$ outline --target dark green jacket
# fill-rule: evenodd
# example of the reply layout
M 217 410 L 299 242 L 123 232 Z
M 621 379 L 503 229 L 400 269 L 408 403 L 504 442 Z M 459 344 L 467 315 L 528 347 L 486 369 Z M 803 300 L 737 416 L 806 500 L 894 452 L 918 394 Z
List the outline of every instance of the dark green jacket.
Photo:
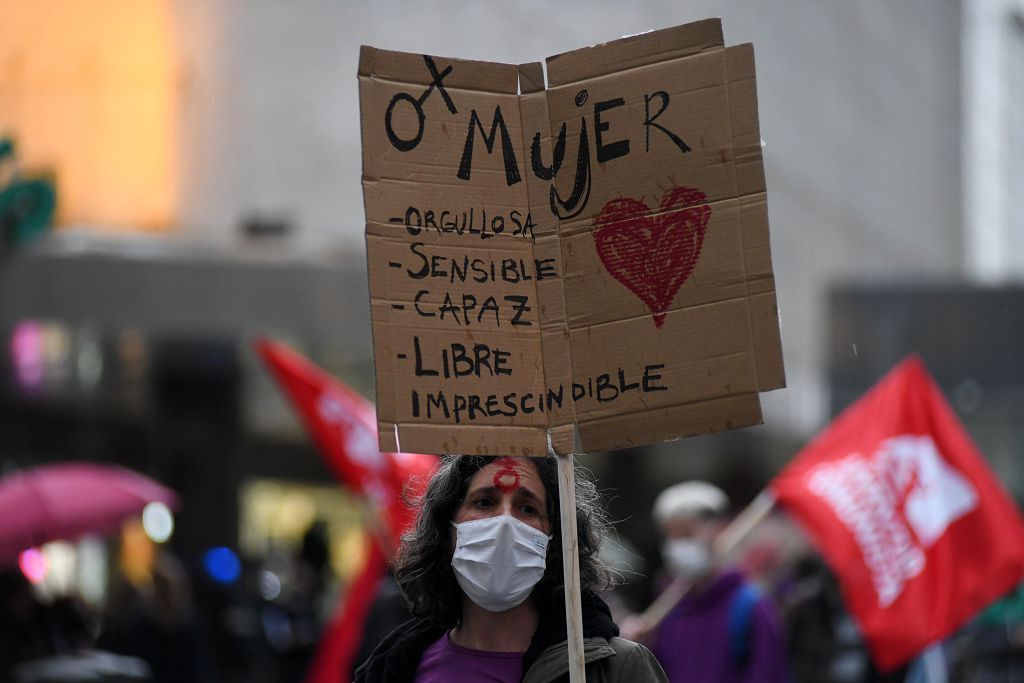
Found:
M 651 652 L 643 645 L 617 637 L 608 638 L 584 638 L 584 656 L 587 683 L 667 682 L 666 676 Z M 522 683 L 550 683 L 556 681 L 568 681 L 568 659 L 567 642 L 562 642 L 548 647 L 525 673 Z
M 619 629 L 612 620 L 607 605 L 596 595 L 585 592 L 582 601 L 586 679 L 588 683 L 626 683 L 667 682 L 666 676 L 649 650 L 643 646 L 617 637 Z M 424 619 L 413 619 L 400 626 L 383 640 L 363 666 L 356 673 L 356 683 L 413 683 L 423 651 L 448 629 Z M 564 610 L 559 606 L 540 615 L 540 621 L 529 648 L 524 655 L 522 683 L 550 683 L 568 681 L 568 656 Z

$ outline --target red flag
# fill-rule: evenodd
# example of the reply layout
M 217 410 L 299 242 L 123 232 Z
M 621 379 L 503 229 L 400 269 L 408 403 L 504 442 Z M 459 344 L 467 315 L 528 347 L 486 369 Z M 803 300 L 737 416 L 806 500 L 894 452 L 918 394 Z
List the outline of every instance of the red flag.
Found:
M 396 549 L 401 533 L 413 522 L 415 514 L 403 500 L 403 492 L 408 483 L 414 490 L 406 492 L 415 495 L 417 487 L 422 488 L 437 464 L 437 457 L 430 455 L 395 453 L 379 453 L 375 410 L 372 404 L 339 380 L 333 377 L 287 346 L 267 340 L 259 340 L 255 347 L 292 401 L 319 451 L 340 481 L 351 490 L 368 498 L 383 518 L 388 534 L 381 539 L 390 550 Z
M 1024 522 L 917 357 L 902 362 L 814 439 L 770 485 L 775 497 L 797 518 L 838 577 L 849 609 L 858 622 L 878 667 L 888 671 L 915 657 L 925 646 L 952 633 L 982 608 L 1024 580 Z
M 332 683 L 349 671 L 359 645 L 365 619 L 376 594 L 376 588 L 386 569 L 388 556 L 397 548 L 401 535 L 414 521 L 416 513 L 403 501 L 403 494 L 418 495 L 439 462 L 434 455 L 379 453 L 375 410 L 372 404 L 344 384 L 286 346 L 267 340 L 258 340 L 256 348 L 292 401 L 319 451 L 340 481 L 351 490 L 368 498 L 384 523 L 370 540 L 367 562 L 345 593 L 339 610 L 326 627 L 316 654 L 305 678 L 306 683 Z

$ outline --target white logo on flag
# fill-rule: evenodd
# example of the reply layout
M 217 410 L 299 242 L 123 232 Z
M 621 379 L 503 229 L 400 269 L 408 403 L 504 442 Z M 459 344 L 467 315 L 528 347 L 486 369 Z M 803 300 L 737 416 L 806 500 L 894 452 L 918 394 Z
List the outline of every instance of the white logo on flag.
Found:
M 383 468 L 385 463 L 379 451 L 375 435 L 363 424 L 351 416 L 347 410 L 329 393 L 325 392 L 319 397 L 318 408 L 321 417 L 325 422 L 339 426 L 345 449 L 352 460 L 372 470 L 379 470 Z
M 902 593 L 905 583 L 923 570 L 926 563 L 924 551 L 935 543 L 952 523 L 977 507 L 978 494 L 965 477 L 942 458 L 931 436 L 902 435 L 883 441 L 870 458 L 854 453 L 840 460 L 816 466 L 807 473 L 808 489 L 824 500 L 854 536 L 871 574 L 880 606 L 887 607 Z

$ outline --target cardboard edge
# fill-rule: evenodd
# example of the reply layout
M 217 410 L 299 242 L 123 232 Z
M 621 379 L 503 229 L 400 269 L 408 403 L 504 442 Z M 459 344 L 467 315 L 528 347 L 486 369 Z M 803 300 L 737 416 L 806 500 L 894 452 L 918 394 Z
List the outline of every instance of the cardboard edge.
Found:
M 518 65 L 519 89 L 519 94 L 526 95 L 541 92 L 546 89 L 544 76 L 543 65 L 539 62 L 531 62 Z
M 730 102 L 730 124 L 732 128 L 732 151 L 737 187 L 737 195 L 741 197 L 765 191 L 766 187 L 760 132 L 759 111 L 753 45 L 749 43 L 725 48 L 725 61 L 728 97 Z
M 577 430 L 575 424 L 554 426 L 549 432 L 550 438 L 550 448 L 553 453 L 557 455 L 569 455 L 576 452 L 576 440 Z
M 436 70 L 442 75 L 448 66 L 454 67 L 450 74 L 442 76 L 442 83 L 446 88 L 461 89 L 500 94 L 518 94 L 519 70 L 517 65 L 479 60 L 473 60 L 382 49 L 363 45 L 360 50 L 358 77 L 380 79 L 426 87 L 434 82 L 435 78 L 425 61 L 426 56 L 434 62 Z M 420 92 L 409 92 L 414 96 L 419 96 Z
M 755 347 L 755 362 L 757 369 L 758 389 L 763 392 L 786 387 L 785 365 L 782 348 L 780 322 L 775 290 L 750 296 L 750 315 Z
M 373 65 L 378 49 L 365 44 L 360 46 L 357 74 L 358 77 L 369 77 L 373 70 Z
M 755 52 L 751 42 L 725 48 L 728 91 L 730 102 L 730 122 L 733 144 L 733 158 L 737 195 L 741 198 L 739 218 L 743 248 L 745 280 L 758 389 L 764 391 L 785 387 L 786 383 L 776 291 L 774 284 L 774 268 L 771 262 L 770 233 L 763 155 L 760 144 L 759 103 L 757 98 Z M 770 279 L 766 288 L 756 291 L 752 286 L 752 274 L 749 267 L 751 242 L 757 244 L 764 243 Z M 756 205 L 748 200 L 756 194 L 764 199 Z M 735 98 L 743 98 L 745 106 L 735 106 Z
M 721 18 L 710 18 L 699 21 L 631 36 L 554 55 L 547 58 L 548 87 L 564 86 L 572 83 L 658 62 L 685 57 L 705 51 L 724 47 Z
M 378 419 L 378 444 L 380 452 L 385 453 L 400 452 L 400 445 L 396 437 L 395 424 L 392 422 L 382 421 Z
M 398 423 L 397 427 L 399 444 L 410 440 L 415 442 L 417 452 L 442 455 L 451 454 L 505 456 L 547 457 L 548 453 L 548 430 L 541 426 L 497 426 L 424 423 Z M 504 439 L 508 446 L 500 445 Z
M 395 435 L 394 425 L 395 407 L 395 395 L 384 379 L 393 375 L 393 370 L 390 366 L 391 358 L 391 342 L 390 331 L 374 313 L 373 300 L 381 294 L 377 290 L 381 283 L 374 278 L 374 272 L 371 266 L 368 236 L 364 235 L 367 245 L 367 274 L 371 313 L 371 338 L 372 360 L 374 367 L 375 393 L 375 408 L 378 421 L 378 440 L 383 452 L 396 452 L 400 450 Z M 378 352 L 382 347 L 388 350 L 382 357 Z M 387 371 L 381 372 L 383 363 L 388 363 Z M 385 297 L 390 293 L 385 292 Z
M 641 445 L 762 424 L 763 420 L 759 396 L 756 392 L 700 402 L 626 414 L 590 422 L 581 422 L 579 427 L 582 447 L 585 452 L 590 452 L 637 447 Z M 622 435 L 628 433 L 643 433 L 643 441 L 634 441 Z

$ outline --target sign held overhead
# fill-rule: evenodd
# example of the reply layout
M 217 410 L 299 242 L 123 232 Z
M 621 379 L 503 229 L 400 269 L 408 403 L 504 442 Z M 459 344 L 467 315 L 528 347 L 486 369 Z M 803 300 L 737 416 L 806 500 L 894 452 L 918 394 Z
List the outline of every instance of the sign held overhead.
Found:
M 382 451 L 526 455 L 573 451 L 576 428 L 584 451 L 617 448 L 761 423 L 759 392 L 785 386 L 770 249 L 752 45 L 725 47 L 717 18 L 548 57 L 546 87 L 541 63 L 506 65 L 362 48 L 359 71 L 363 146 L 363 176 L 380 443 Z

